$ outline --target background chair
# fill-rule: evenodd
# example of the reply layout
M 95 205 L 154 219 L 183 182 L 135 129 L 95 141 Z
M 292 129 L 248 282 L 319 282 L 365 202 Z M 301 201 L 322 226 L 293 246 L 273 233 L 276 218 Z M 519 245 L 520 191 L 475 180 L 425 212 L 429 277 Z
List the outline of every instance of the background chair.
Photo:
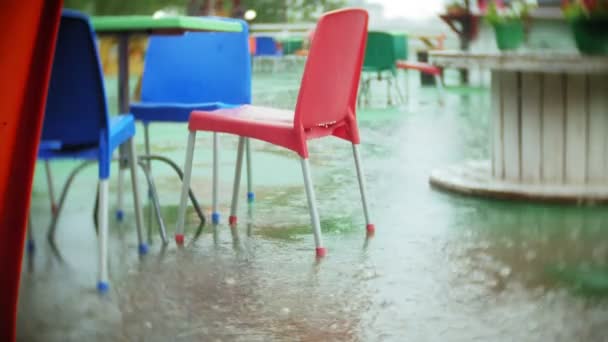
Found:
M 298 55 L 298 51 L 302 51 L 304 43 L 304 38 L 295 36 L 289 36 L 278 40 L 281 45 L 282 52 L 286 67 L 291 68 L 297 68 L 299 60 L 306 60 L 303 57 Z
M 150 154 L 149 124 L 153 122 L 187 122 L 192 110 L 213 110 L 221 108 L 228 108 L 251 103 L 251 62 L 248 26 L 246 22 L 237 20 L 244 27 L 240 33 L 224 32 L 189 32 L 181 36 L 154 36 L 150 38 L 146 55 L 142 81 L 141 102 L 131 104 L 131 111 L 136 119 L 143 122 L 146 155 Z M 248 200 L 253 201 L 254 196 L 253 191 L 248 191 Z M 219 217 L 213 217 L 214 222 L 219 220 Z M 250 148 L 247 141 L 248 156 Z
M 439 103 L 442 104 L 444 100 L 442 74 L 441 69 L 429 63 L 408 61 L 408 57 L 409 53 L 408 48 L 408 38 L 405 33 L 393 33 L 395 45 L 395 59 L 396 57 L 395 65 L 398 70 L 404 70 L 406 73 L 406 93 L 405 91 L 406 101 L 409 94 L 409 87 L 407 87 L 409 80 L 407 73 L 408 70 L 414 70 L 433 77 L 435 81 L 435 84 L 439 98 Z M 440 45 L 443 43 L 440 39 Z
M 392 34 L 385 32 L 378 32 L 370 31 L 368 34 L 367 44 L 365 50 L 365 57 L 363 67 L 364 74 L 361 86 L 361 96 L 366 103 L 369 103 L 371 87 L 371 81 L 375 78 L 379 81 L 387 81 L 387 102 L 390 106 L 392 103 L 391 89 L 393 84 L 399 99 L 403 102 L 404 99 L 398 83 L 395 63 L 397 54 L 396 49 L 395 38 Z
M 97 288 L 100 292 L 105 292 L 109 289 L 107 254 L 108 226 L 108 182 L 112 153 L 117 147 L 131 139 L 136 134 L 133 115 L 121 115 L 110 118 L 108 114 L 101 69 L 95 43 L 94 33 L 87 17 L 75 11 L 64 10 L 61 19 L 51 75 L 40 147 L 38 155 L 41 160 L 67 159 L 97 160 L 99 167 L 99 205 L 97 213 L 99 228 L 98 236 L 99 244 L 99 272 Z M 134 149 L 129 149 L 129 157 L 135 206 L 139 252 L 146 255 L 148 248 L 142 238 L 142 213 L 139 207 L 138 186 L 135 175 L 135 163 L 136 157 Z
M 439 102 L 442 103 L 442 85 L 440 77 L 441 72 L 438 68 L 426 63 L 412 62 L 408 62 L 407 36 L 402 33 L 394 33 L 375 31 L 368 32 L 368 42 L 366 47 L 364 64 L 363 68 L 364 74 L 363 80 L 361 86 L 360 102 L 363 101 L 369 104 L 369 100 L 371 89 L 371 81 L 375 78 L 380 81 L 387 81 L 387 102 L 390 106 L 393 102 L 391 94 L 392 89 L 391 85 L 393 85 L 398 97 L 401 102 L 405 102 L 405 98 L 400 88 L 398 78 L 397 69 L 404 70 L 415 70 L 435 76 L 439 98 Z M 408 80 L 406 76 L 406 86 Z
M 358 147 L 360 141 L 355 113 L 357 94 L 366 38 L 368 16 L 366 11 L 359 9 L 348 9 L 331 12 L 322 16 L 315 32 L 314 41 L 307 60 L 295 112 L 247 105 L 235 108 L 223 109 L 212 112 L 195 111 L 190 115 L 188 143 L 176 233 L 176 242 L 181 245 L 185 239 L 183 235 L 186 206 L 186 198 L 190 182 L 195 139 L 197 131 L 224 132 L 239 135 L 239 140 L 230 219 L 230 224 L 236 224 L 237 216 L 238 195 L 244 143 L 247 137 L 259 139 L 291 150 L 299 154 L 304 178 L 315 242 L 317 256 L 322 257 L 327 253 L 323 245 L 321 231 L 309 166 L 307 140 L 329 136 L 335 136 L 351 142 L 353 150 L 368 233 L 374 232 L 374 226 L 370 221 L 365 191 L 365 185 Z M 213 171 L 213 184 L 216 189 L 218 181 L 217 146 L 214 145 Z M 218 198 L 214 195 L 212 206 L 217 211 Z
M 272 65 L 271 71 L 276 72 L 278 68 L 278 64 L 283 56 L 283 52 L 279 48 L 278 43 L 273 37 L 267 36 L 255 36 L 256 43 L 256 47 L 254 57 L 254 61 L 258 66 L 261 70 L 262 64 L 265 61 L 269 61 Z

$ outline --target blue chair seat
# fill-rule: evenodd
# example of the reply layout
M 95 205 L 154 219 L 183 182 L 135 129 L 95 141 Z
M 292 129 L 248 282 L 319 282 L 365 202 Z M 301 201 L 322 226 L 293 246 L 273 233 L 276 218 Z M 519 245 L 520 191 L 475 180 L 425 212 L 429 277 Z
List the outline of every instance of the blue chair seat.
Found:
M 41 141 L 38 153 L 38 158 L 43 160 L 52 159 L 78 159 L 99 160 L 99 146 L 96 144 L 91 146 L 87 145 L 66 145 L 50 139 Z M 124 143 L 135 134 L 135 123 L 133 115 L 118 115 L 110 118 L 109 125 L 109 140 L 110 152 L 119 146 Z
M 188 122 L 189 118 L 191 112 L 196 110 L 209 111 L 220 109 L 231 108 L 239 105 L 228 104 L 221 102 L 187 103 L 165 103 L 141 102 L 132 104 L 131 103 L 130 110 L 136 119 L 145 123 L 156 122 Z

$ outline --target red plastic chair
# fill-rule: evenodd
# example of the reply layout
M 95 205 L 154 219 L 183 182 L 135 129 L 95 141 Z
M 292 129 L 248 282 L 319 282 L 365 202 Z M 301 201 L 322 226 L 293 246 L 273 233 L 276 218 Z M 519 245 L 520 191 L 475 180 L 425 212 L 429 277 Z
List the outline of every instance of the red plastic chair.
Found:
M 55 43 L 59 24 L 62 1 L 56 0 L 20 1 L 19 0 L 0 1 L 0 18 L 4 29 L 0 34 L 0 51 L 5 51 L 0 58 L 0 70 L 3 76 L 0 82 L 0 101 L 3 105 L 3 111 L 0 117 L 0 270 L 2 277 L 0 284 L 0 341 L 15 341 L 17 308 L 23 251 L 31 194 L 33 177 L 43 119 Z
M 189 134 L 184 171 L 184 177 L 176 233 L 176 242 L 181 245 L 185 239 L 183 235 L 187 195 L 190 184 L 195 138 L 197 130 L 214 132 L 213 182 L 213 215 L 217 217 L 218 151 L 217 132 L 229 133 L 239 135 L 239 140 L 230 220 L 230 224 L 236 224 L 237 202 L 244 143 L 246 138 L 256 138 L 291 150 L 299 154 L 305 183 L 315 242 L 317 256 L 321 257 L 327 254 L 322 242 L 320 223 L 309 168 L 307 140 L 329 136 L 335 136 L 351 142 L 357 171 L 363 206 L 368 232 L 372 233 L 375 229 L 370 220 L 365 191 L 365 186 L 358 148 L 360 141 L 355 112 L 358 87 L 367 36 L 368 13 L 361 9 L 345 9 L 327 13 L 321 17 L 315 32 L 314 41 L 307 60 L 295 111 L 290 111 L 247 105 L 230 109 L 222 109 L 210 112 L 198 111 L 192 112 L 189 122 Z
M 413 62 L 405 60 L 397 60 L 395 64 L 397 69 L 406 70 L 416 70 L 420 72 L 434 77 L 437 90 L 439 98 L 439 103 L 442 104 L 444 103 L 444 96 L 443 85 L 441 75 L 441 69 L 431 64 L 420 62 Z

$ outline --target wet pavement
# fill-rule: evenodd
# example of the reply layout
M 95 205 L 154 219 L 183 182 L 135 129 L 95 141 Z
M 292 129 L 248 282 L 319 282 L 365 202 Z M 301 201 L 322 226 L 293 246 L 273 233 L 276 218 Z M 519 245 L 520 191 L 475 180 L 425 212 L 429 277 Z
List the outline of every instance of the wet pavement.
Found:
M 126 219 L 122 223 L 110 220 L 110 292 L 106 297 L 96 294 L 97 247 L 92 216 L 96 183 L 96 167 L 89 167 L 76 181 L 59 220 L 56 252 L 46 243 L 45 232 L 51 217 L 43 165 L 37 167 L 32 206 L 33 231 L 38 245 L 35 254 L 25 257 L 19 304 L 18 339 L 25 341 L 480 341 L 608 341 L 608 297 L 584 295 L 554 277 L 549 270 L 572 265 L 586 269 L 608 268 L 608 211 L 604 206 L 584 207 L 498 201 L 460 196 L 432 190 L 427 183 L 432 168 L 464 160 L 488 157 L 489 93 L 485 88 L 448 88 L 445 107 L 439 107 L 434 88 L 418 88 L 412 73 L 409 104 L 386 108 L 383 84 L 374 86 L 372 104 L 358 112 L 362 141 L 362 154 L 376 235 L 367 240 L 350 145 L 336 139 L 314 140 L 310 146 L 313 177 L 328 256 L 320 261 L 316 260 L 300 166 L 296 155 L 260 142 L 252 143 L 256 202 L 249 208 L 245 200 L 245 177 L 241 183 L 239 224 L 234 230 L 227 225 L 237 138 L 221 135 L 220 184 L 222 223 L 214 229 L 209 225 L 199 229 L 196 214 L 189 210 L 186 247 L 178 249 L 173 242 L 163 248 L 155 224 L 150 232 L 151 253 L 139 258 L 130 193 L 125 189 Z M 254 81 L 255 103 L 291 107 L 297 94 L 297 73 L 282 72 L 277 75 L 257 74 Z M 208 214 L 210 205 L 211 135 L 202 133 L 197 137 L 192 186 Z M 187 135 L 185 125 L 151 125 L 152 152 L 172 157 L 182 166 Z M 180 183 L 167 167 L 158 164 L 153 169 L 170 235 L 174 232 Z M 74 162 L 53 163 L 56 188 L 64 181 Z M 111 184 L 112 204 L 116 201 L 115 167 Z M 142 135 L 138 135 L 138 151 L 143 151 Z

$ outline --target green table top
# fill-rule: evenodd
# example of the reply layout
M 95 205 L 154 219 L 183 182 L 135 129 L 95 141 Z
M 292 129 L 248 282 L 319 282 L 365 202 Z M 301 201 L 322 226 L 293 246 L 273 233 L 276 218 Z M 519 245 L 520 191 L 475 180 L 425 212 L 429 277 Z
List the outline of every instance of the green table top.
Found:
M 115 33 L 152 33 L 156 31 L 168 31 L 172 32 L 195 31 L 211 31 L 238 32 L 242 32 L 242 26 L 237 22 L 225 21 L 213 18 L 182 16 L 172 16 L 155 18 L 151 16 L 139 15 L 128 15 L 124 16 L 98 16 L 92 18 L 92 25 L 96 32 L 101 34 Z

